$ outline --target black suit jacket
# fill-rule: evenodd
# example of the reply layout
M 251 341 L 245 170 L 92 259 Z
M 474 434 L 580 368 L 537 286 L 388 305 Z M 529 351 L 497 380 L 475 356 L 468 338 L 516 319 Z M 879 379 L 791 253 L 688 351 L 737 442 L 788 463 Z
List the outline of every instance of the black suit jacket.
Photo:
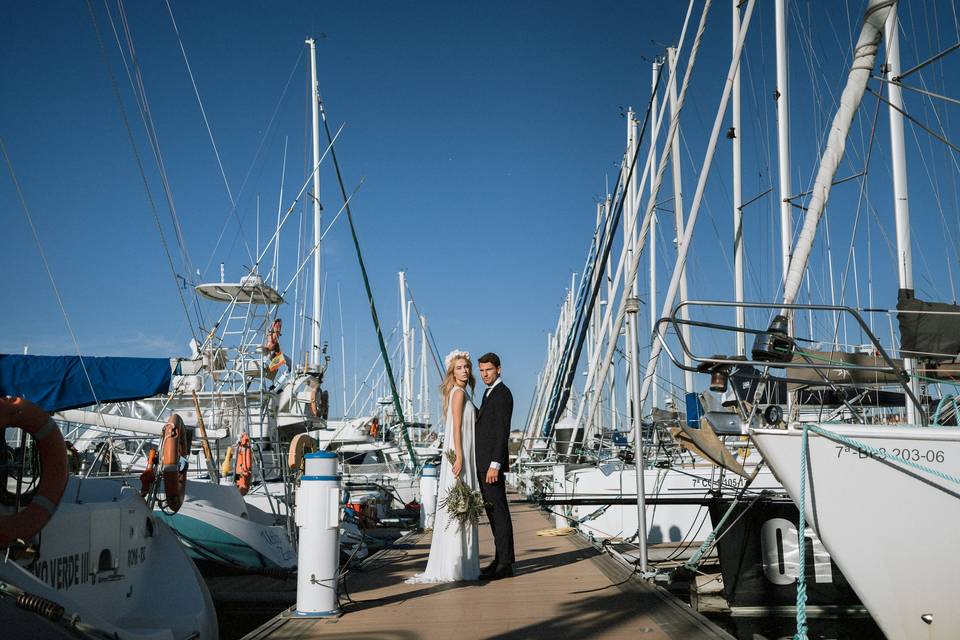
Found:
M 482 401 L 477 418 L 475 438 L 475 454 L 478 474 L 484 476 L 492 461 L 498 462 L 502 473 L 509 471 L 508 454 L 508 442 L 511 425 L 513 406 L 513 399 L 510 390 L 501 380 Z

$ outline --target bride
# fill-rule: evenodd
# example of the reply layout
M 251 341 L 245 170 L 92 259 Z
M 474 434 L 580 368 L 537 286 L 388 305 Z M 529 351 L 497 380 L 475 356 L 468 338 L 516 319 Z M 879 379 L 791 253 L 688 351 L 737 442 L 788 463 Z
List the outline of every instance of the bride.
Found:
M 474 451 L 475 408 L 468 393 L 467 386 L 472 390 L 476 384 L 468 352 L 454 350 L 445 358 L 446 372 L 441 388 L 445 418 L 445 427 L 443 440 L 445 451 L 451 449 L 456 453 L 455 461 L 452 465 L 446 455 L 442 456 L 438 486 L 438 503 L 444 499 L 459 476 L 471 490 L 479 490 Z M 406 579 L 407 584 L 434 583 L 478 580 L 480 572 L 477 526 L 468 522 L 462 525 L 452 520 L 447 510 L 438 506 L 434 526 L 429 558 L 425 572 Z

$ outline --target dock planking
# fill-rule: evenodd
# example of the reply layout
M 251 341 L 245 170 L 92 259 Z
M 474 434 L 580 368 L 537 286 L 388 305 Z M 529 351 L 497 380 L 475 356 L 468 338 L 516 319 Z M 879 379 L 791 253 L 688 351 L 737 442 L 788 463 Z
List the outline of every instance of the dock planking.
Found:
M 350 601 L 343 597 L 343 616 L 330 619 L 295 618 L 287 611 L 245 636 L 244 640 L 273 640 L 329 638 L 348 640 L 434 640 L 465 639 L 520 640 L 530 638 L 574 638 L 672 640 L 727 639 L 732 637 L 663 590 L 632 575 L 631 570 L 574 536 L 537 536 L 537 532 L 554 526 L 535 505 L 515 500 L 511 503 L 517 559 L 514 577 L 500 581 L 435 585 L 405 585 L 403 579 L 424 569 L 429 551 L 430 533 L 408 538 L 405 544 L 377 555 L 362 572 L 351 572 L 346 585 Z M 480 524 L 481 566 L 489 562 L 494 547 L 488 525 Z

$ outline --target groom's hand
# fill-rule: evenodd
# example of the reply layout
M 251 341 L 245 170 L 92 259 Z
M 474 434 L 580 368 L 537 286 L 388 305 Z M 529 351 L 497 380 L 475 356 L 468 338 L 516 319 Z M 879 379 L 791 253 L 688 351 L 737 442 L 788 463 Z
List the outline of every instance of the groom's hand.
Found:
M 499 469 L 489 468 L 486 474 L 485 480 L 487 484 L 492 484 L 497 482 L 499 474 Z

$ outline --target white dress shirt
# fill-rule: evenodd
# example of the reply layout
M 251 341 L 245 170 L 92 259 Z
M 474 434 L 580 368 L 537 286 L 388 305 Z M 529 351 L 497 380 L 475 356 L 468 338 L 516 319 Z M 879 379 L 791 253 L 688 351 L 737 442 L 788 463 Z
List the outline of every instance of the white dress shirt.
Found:
M 484 393 L 484 399 L 489 395 L 493 388 L 495 388 L 501 382 L 501 378 L 499 377 L 489 386 L 488 386 Z M 496 461 L 491 461 L 489 469 L 498 470 L 501 468 L 501 464 Z

